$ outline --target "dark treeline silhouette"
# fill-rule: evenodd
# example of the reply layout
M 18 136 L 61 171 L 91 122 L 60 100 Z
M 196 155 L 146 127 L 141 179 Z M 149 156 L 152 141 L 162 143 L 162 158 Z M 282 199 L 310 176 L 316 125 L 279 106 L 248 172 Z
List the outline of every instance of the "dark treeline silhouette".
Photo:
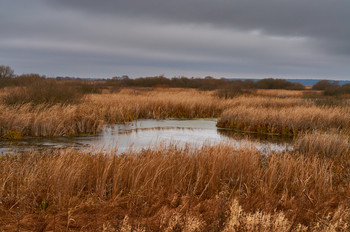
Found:
M 324 95 L 333 96 L 337 96 L 341 95 L 350 94 L 350 84 L 339 85 L 339 84 L 337 81 L 321 80 L 312 87 L 313 90 L 322 90 L 324 91 Z
M 132 79 L 125 75 L 121 77 L 114 77 L 110 79 L 88 79 L 72 77 L 66 77 L 46 78 L 45 76 L 41 76 L 37 74 L 25 74 L 18 76 L 14 75 L 13 70 L 8 66 L 0 66 L 0 87 L 11 86 L 24 86 L 35 80 L 36 81 L 40 80 L 44 82 L 44 79 L 52 81 L 53 80 L 66 82 L 72 85 L 79 85 L 83 84 L 88 85 L 94 84 L 98 86 L 98 88 L 102 88 L 110 86 L 123 87 L 161 87 L 184 88 L 194 88 L 202 90 L 213 90 L 225 88 L 229 85 L 232 87 L 248 89 L 284 89 L 299 90 L 304 89 L 304 86 L 299 83 L 294 83 L 281 79 L 262 79 L 258 81 L 247 80 L 243 81 L 239 80 L 235 81 L 223 78 L 218 79 L 210 76 L 202 78 L 195 78 L 181 77 L 167 78 L 163 76 L 147 77 L 143 77 Z
M 256 82 L 255 84 L 257 89 L 278 89 L 297 90 L 302 90 L 306 88 L 301 84 L 297 82 L 295 83 L 287 81 L 283 79 L 279 79 L 267 78 L 268 79 L 263 79 Z
M 202 90 L 230 89 L 238 90 L 241 89 L 245 90 L 250 89 L 282 89 L 297 90 L 301 90 L 305 88 L 302 84 L 298 83 L 294 83 L 281 79 L 263 79 L 255 82 L 251 80 L 244 80 L 246 81 L 239 80 L 233 81 L 228 79 L 222 78 L 218 79 L 208 76 L 204 78 L 199 78 L 175 77 L 170 79 L 163 76 L 151 77 L 143 77 L 135 79 L 131 79 L 126 76 L 121 77 L 116 77 L 106 81 L 111 85 L 116 85 L 124 87 L 161 87 L 184 88 L 194 88 Z
M 9 105 L 13 105 L 29 103 L 35 104 L 55 104 L 60 103 L 64 104 L 68 103 L 70 104 L 79 102 L 82 96 L 87 93 L 91 93 L 96 92 L 97 87 L 95 84 L 91 83 L 80 82 L 58 81 L 54 79 L 46 78 L 37 74 L 25 74 L 12 79 L 12 81 L 7 81 L 7 86 L 11 86 L 15 87 L 9 90 L 9 94 L 5 95 L 2 100 L 5 104 Z
M 163 76 L 149 77 L 142 77 L 134 79 L 131 79 L 126 76 L 121 77 L 117 77 L 107 80 L 107 84 L 114 85 L 118 85 L 124 87 L 160 87 L 183 88 L 194 88 L 202 90 L 214 90 L 220 88 L 230 82 L 228 79 L 220 78 L 222 79 L 216 79 L 212 77 L 198 78 L 176 77 L 170 79 Z
M 253 93 L 257 89 L 278 89 L 301 90 L 305 87 L 299 83 L 294 83 L 281 79 L 263 79 L 258 81 L 246 80 L 237 80 L 233 81 L 228 79 L 222 78 L 218 79 L 208 76 L 204 78 L 193 78 L 181 77 L 167 78 L 163 76 L 147 77 L 143 77 L 132 79 L 125 75 L 121 77 L 114 77 L 110 79 L 87 79 L 72 77 L 63 77 L 49 78 L 36 74 L 25 74 L 17 76 L 9 66 L 0 66 L 0 88 L 7 87 L 18 87 L 4 100 L 8 104 L 13 104 L 30 102 L 39 104 L 44 103 L 68 103 L 78 101 L 84 94 L 93 93 L 100 93 L 104 89 L 111 91 L 118 91 L 122 88 L 144 87 L 155 88 L 192 88 L 202 90 L 217 90 L 217 95 L 221 97 L 228 98 L 243 94 Z
M 85 94 L 90 93 L 98 93 L 102 90 L 100 83 L 96 83 L 89 81 L 78 80 L 72 81 L 59 81 L 53 78 L 49 78 L 36 74 L 25 74 L 17 76 L 8 66 L 0 66 L 0 88 L 9 87 L 13 87 L 8 90 L 6 95 L 1 99 L 6 105 L 13 105 L 29 103 L 35 104 L 54 104 L 58 103 L 67 104 L 76 103 L 80 101 L 81 97 Z

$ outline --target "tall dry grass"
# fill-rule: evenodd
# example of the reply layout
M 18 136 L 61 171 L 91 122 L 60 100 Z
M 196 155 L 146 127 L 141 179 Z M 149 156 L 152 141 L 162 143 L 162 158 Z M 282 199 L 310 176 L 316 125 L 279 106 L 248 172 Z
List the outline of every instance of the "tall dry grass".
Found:
M 279 108 L 275 107 L 271 108 L 263 107 L 249 107 L 241 106 L 239 107 L 231 108 L 224 111 L 221 115 L 218 121 L 218 126 L 220 127 L 231 128 L 246 131 L 251 131 L 259 133 L 275 133 L 283 135 L 295 135 L 303 131 L 311 131 L 313 130 L 326 131 L 330 129 L 344 130 L 348 131 L 350 128 L 350 108 L 334 107 L 300 106 Z
M 108 122 L 122 122 L 146 118 L 156 119 L 173 118 L 217 118 L 225 109 L 239 106 L 264 107 L 289 107 L 301 105 L 311 106 L 313 104 L 302 99 L 284 99 L 274 98 L 252 97 L 243 96 L 228 100 L 224 100 L 216 97 L 214 92 L 191 90 L 182 90 L 184 91 L 171 90 L 143 91 L 131 90 L 122 90 L 119 94 L 97 95 L 90 95 L 86 97 L 84 104 L 91 106 L 87 110 L 102 117 Z
M 42 154 L 36 152 L 0 157 L 0 184 L 0 230 L 24 229 L 37 231 L 56 230 L 101 230 L 106 227 L 110 231 L 132 228 L 150 230 L 216 231 L 246 228 L 266 228 L 277 231 L 282 228 L 289 228 L 296 232 L 300 227 L 316 228 L 321 223 L 337 225 L 338 229 L 344 226 L 344 220 L 349 220 L 347 201 L 349 195 L 349 182 L 334 182 L 333 178 L 336 174 L 331 161 L 312 156 L 306 156 L 290 154 L 272 154 L 266 158 L 256 150 L 247 148 L 238 150 L 224 144 L 213 146 L 206 146 L 199 148 L 158 147 L 138 153 L 132 152 L 122 155 L 81 152 L 72 150 L 50 152 Z
M 216 96 L 214 91 L 208 91 L 169 89 L 150 90 L 146 89 L 124 89 L 117 93 L 101 94 L 88 94 L 77 104 L 22 104 L 9 106 L 5 104 L 0 104 L 0 137 L 4 137 L 6 133 L 14 131 L 19 133 L 23 136 L 63 136 L 83 134 L 94 134 L 99 132 L 104 124 L 123 123 L 140 119 L 190 118 L 215 118 L 220 117 L 218 125 L 224 127 L 261 132 L 267 132 L 287 134 L 293 134 L 302 130 L 309 130 L 318 129 L 325 130 L 329 127 L 347 129 L 349 125 L 348 115 L 349 107 L 317 107 L 314 102 L 305 99 L 293 97 L 288 98 L 253 96 L 241 96 L 231 99 L 221 99 Z
M 293 150 L 306 156 L 311 156 L 315 155 L 321 158 L 329 159 L 333 164 L 333 168 L 335 174 L 333 178 L 335 182 L 339 182 L 341 183 L 350 181 L 350 156 L 349 135 L 341 133 L 335 131 L 326 133 L 320 133 L 316 131 L 315 131 L 299 135 L 294 142 L 293 146 Z
M 274 89 L 259 89 L 256 91 L 256 95 L 261 96 L 273 97 L 288 98 L 300 98 L 306 93 L 310 91 L 302 90 L 292 90 Z M 313 91 L 314 93 L 317 91 Z
M 291 107 L 306 104 L 311 104 L 301 99 L 287 99 L 256 97 L 240 97 L 228 100 L 224 100 L 217 98 L 213 92 L 203 92 L 195 90 L 184 90 L 180 91 L 171 89 L 165 90 L 145 91 L 126 89 L 114 94 L 92 94 L 85 97 L 80 104 L 69 105 L 55 104 L 57 105 L 45 104 L 34 105 L 30 104 L 8 106 L 4 104 L 0 104 L 0 136 L 2 136 L 8 131 L 17 131 L 26 136 L 65 136 L 69 134 L 76 134 L 97 133 L 103 123 L 121 123 L 139 119 L 149 118 L 153 119 L 176 118 L 214 118 L 219 116 L 224 109 L 241 106 L 260 107 Z
M 296 139 L 293 145 L 294 150 L 307 155 L 317 155 L 325 157 L 333 158 L 339 156 L 349 153 L 349 136 L 338 132 L 328 133 L 322 133 L 315 131 L 299 135 Z
M 74 105 L 56 105 L 52 106 L 44 104 L 33 107 L 31 104 L 26 104 L 15 107 L 8 107 L 4 105 L 0 105 L 0 129 L 0 137 L 5 135 L 10 131 L 14 131 L 18 132 L 23 136 L 46 136 L 50 137 L 55 136 L 66 136 L 84 134 L 96 134 L 101 128 L 103 124 L 103 120 L 93 115 L 87 114 L 82 110 L 80 106 Z
M 79 104 L 69 105 L 55 104 L 57 105 L 43 104 L 36 105 L 28 104 L 23 104 L 12 106 L 8 106 L 4 104 L 0 104 L 0 137 L 5 135 L 9 131 L 16 131 L 25 136 L 63 136 L 83 134 L 95 134 L 101 130 L 103 124 L 108 123 L 122 123 L 144 118 L 152 118 L 156 119 L 165 118 L 182 118 L 217 117 L 224 105 L 217 100 L 212 95 L 196 91 L 186 91 L 178 93 L 174 91 L 160 92 L 143 92 L 139 93 L 132 90 L 125 90 L 115 94 L 89 95 Z
M 87 110 L 102 117 L 108 122 L 123 122 L 145 118 L 161 119 L 168 118 L 210 118 L 217 117 L 228 102 L 218 100 L 220 98 L 215 97 L 213 92 L 206 92 L 194 90 L 172 90 L 140 91 L 139 90 L 125 89 L 116 94 L 98 95 L 90 95 L 86 97 L 84 105 L 90 105 Z
M 234 200 L 230 207 L 229 217 L 223 231 L 231 232 L 246 231 L 255 231 L 268 232 L 272 231 L 285 232 L 290 232 L 321 231 L 325 232 L 332 231 L 349 231 L 349 226 L 348 221 L 350 217 L 349 210 L 340 207 L 331 215 L 324 219 L 320 218 L 318 222 L 314 225 L 308 227 L 301 224 L 296 225 L 286 218 L 283 212 L 263 213 L 265 212 L 259 211 L 252 213 L 248 213 L 243 211 L 237 200 Z

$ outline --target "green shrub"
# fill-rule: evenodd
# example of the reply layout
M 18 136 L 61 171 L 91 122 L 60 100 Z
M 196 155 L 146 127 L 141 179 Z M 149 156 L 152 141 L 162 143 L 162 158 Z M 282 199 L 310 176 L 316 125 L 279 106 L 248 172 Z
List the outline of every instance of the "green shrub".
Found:
M 22 135 L 21 132 L 20 132 L 16 130 L 8 130 L 8 132 L 7 130 L 3 136 L 4 139 L 13 140 L 20 140 L 22 139 Z

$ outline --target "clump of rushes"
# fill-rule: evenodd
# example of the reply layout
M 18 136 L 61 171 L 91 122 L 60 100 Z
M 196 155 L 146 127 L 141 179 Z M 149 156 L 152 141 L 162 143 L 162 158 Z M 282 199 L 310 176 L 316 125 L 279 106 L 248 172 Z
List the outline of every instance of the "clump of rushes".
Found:
M 347 135 L 339 133 L 340 132 L 334 133 L 322 133 L 315 131 L 311 132 L 299 135 L 296 139 L 293 145 L 293 150 L 308 155 L 317 155 L 330 158 L 348 153 L 349 153 L 349 138 Z
M 313 156 L 296 155 L 290 152 L 271 154 L 266 157 L 256 150 L 249 148 L 236 149 L 227 143 L 199 148 L 168 146 L 160 146 L 140 152 L 131 151 L 122 155 L 70 150 L 60 151 L 49 151 L 45 153 L 31 152 L 23 154 L 4 156 L 0 159 L 0 209 L 1 215 L 0 230 L 14 231 L 19 227 L 31 231 L 36 231 L 40 225 L 41 231 L 52 230 L 93 230 L 100 231 L 108 227 L 111 231 L 123 228 L 147 228 L 152 231 L 180 228 L 184 231 L 230 231 L 256 228 L 260 231 L 297 231 L 301 228 L 320 231 L 328 226 L 334 226 L 335 230 L 342 230 L 349 218 L 349 179 L 344 178 L 345 173 L 339 173 L 332 160 Z M 336 176 L 342 177 L 343 181 L 334 181 Z
M 21 140 L 23 138 L 21 132 L 20 132 L 16 130 L 8 130 L 8 132 L 7 130 L 3 136 L 4 139 L 11 140 Z
M 99 119 L 96 115 L 90 115 L 86 114 L 76 105 L 56 105 L 52 106 L 46 105 L 39 105 L 33 108 L 30 104 L 28 104 L 15 107 L 7 107 L 3 105 L 0 105 L 0 111 L 3 112 L 0 116 L 0 136 L 4 136 L 6 132 L 16 130 L 23 136 L 33 136 L 37 137 L 42 136 L 50 137 L 57 136 L 68 136 L 72 134 L 95 134 L 99 132 L 102 127 L 103 121 Z
M 349 135 L 335 131 L 332 132 L 322 133 L 315 131 L 307 133 L 299 135 L 296 139 L 293 145 L 293 150 L 299 155 L 300 153 L 306 156 L 316 156 L 321 158 L 330 160 L 333 164 L 334 174 L 334 182 L 348 182 L 350 179 L 350 158 Z
M 228 128 L 259 133 L 271 133 L 289 136 L 293 136 L 301 132 L 316 130 L 322 131 L 326 131 L 332 128 L 340 130 L 349 130 L 350 126 L 350 116 L 349 108 L 334 108 L 310 106 L 299 106 L 278 108 L 256 107 L 248 107 L 240 106 L 225 110 L 221 115 L 217 123 L 218 127 Z

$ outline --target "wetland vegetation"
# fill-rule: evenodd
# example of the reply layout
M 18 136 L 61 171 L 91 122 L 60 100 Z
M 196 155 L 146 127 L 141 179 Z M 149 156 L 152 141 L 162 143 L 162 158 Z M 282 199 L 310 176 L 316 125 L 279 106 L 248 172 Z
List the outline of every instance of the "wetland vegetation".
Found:
M 267 80 L 259 83 L 243 82 L 230 82 L 208 78 L 201 80 L 186 78 L 167 79 L 162 77 L 134 80 L 123 78 L 105 81 L 53 80 L 33 75 L 15 77 L 10 73 L 0 79 L 0 136 L 2 141 L 12 141 L 35 137 L 73 137 L 79 135 L 97 135 L 107 125 L 123 124 L 143 119 L 175 119 L 217 118 L 217 126 L 240 132 L 268 135 L 273 134 L 290 139 L 292 149 L 271 151 L 267 154 L 253 146 L 236 147 L 224 142 L 214 144 L 204 143 L 200 146 L 177 146 L 173 144 L 155 144 L 143 150 L 129 150 L 124 152 L 76 149 L 38 150 L 4 154 L 0 155 L 0 230 L 9 231 L 218 231 L 349 231 L 350 213 L 350 152 L 349 148 L 350 110 L 345 86 L 337 96 L 325 95 L 326 90 L 318 86 L 313 89 L 280 81 Z

